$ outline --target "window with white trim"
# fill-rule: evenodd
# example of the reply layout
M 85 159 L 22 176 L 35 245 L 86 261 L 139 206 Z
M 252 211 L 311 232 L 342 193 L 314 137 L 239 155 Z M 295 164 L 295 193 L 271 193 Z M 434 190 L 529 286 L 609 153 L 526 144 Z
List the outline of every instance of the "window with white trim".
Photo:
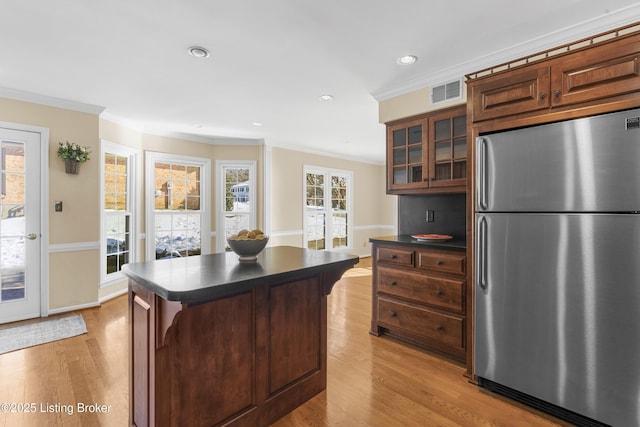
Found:
M 152 152 L 147 152 L 146 158 L 147 214 L 147 260 L 191 256 L 209 252 L 210 233 L 209 228 L 209 213 L 208 178 L 210 174 L 210 161 L 207 159 Z
M 137 151 L 132 148 L 106 141 L 101 141 L 101 192 L 102 196 L 101 241 L 101 279 L 102 283 L 114 280 L 118 280 L 124 277 L 120 272 L 123 264 L 135 261 L 135 239 L 134 227 L 135 223 L 134 210 L 134 195 L 135 171 Z
M 256 228 L 256 172 L 256 161 L 216 161 L 216 167 L 218 174 L 218 182 L 220 183 L 217 200 L 217 239 L 216 248 L 219 253 L 227 250 L 226 238 L 232 234 L 236 234 L 243 229 L 252 230 Z
M 304 229 L 304 246 L 310 249 L 326 250 L 339 249 L 348 249 L 352 247 L 352 179 L 352 172 L 332 170 L 324 168 L 304 166 L 304 198 L 305 202 L 303 223 Z

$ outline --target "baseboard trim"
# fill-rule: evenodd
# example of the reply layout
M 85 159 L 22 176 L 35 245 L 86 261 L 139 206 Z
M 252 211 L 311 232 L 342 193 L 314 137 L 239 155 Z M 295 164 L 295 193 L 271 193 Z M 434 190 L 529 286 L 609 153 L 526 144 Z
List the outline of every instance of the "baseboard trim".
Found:
M 90 308 L 100 307 L 100 302 L 95 301 L 97 302 L 94 302 L 83 304 L 71 306 L 63 307 L 48 310 L 48 315 L 51 315 L 63 313 Z
M 128 290 L 127 286 L 124 288 L 99 298 L 99 303 L 101 304 L 110 300 L 118 297 L 122 295 L 127 294 Z

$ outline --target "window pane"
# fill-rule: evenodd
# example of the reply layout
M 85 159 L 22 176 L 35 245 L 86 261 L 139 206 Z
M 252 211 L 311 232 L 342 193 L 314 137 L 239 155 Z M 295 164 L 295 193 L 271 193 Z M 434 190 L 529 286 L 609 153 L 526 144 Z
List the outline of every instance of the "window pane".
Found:
M 333 248 L 344 247 L 348 246 L 347 237 L 347 212 L 340 212 L 338 213 L 333 213 L 332 246 Z
M 420 144 L 422 140 L 422 127 L 423 126 L 419 125 L 418 126 L 414 126 L 409 128 L 408 131 L 408 143 L 411 144 Z
M 440 139 L 445 139 L 451 137 L 451 119 L 440 120 L 435 122 L 435 139 L 439 140 Z
M 317 250 L 325 249 L 325 213 L 318 213 L 307 210 L 307 247 L 310 249 L 319 249 Z
M 466 116 L 460 116 L 454 118 L 454 137 L 459 137 L 465 135 L 466 135 Z
M 393 145 L 394 147 L 398 147 L 405 146 L 407 142 L 406 132 L 405 128 L 393 131 Z
M 130 218 L 129 214 L 112 212 L 105 215 L 106 239 L 106 262 L 107 266 L 106 270 L 108 274 L 120 271 L 122 265 L 127 262 L 130 249 Z

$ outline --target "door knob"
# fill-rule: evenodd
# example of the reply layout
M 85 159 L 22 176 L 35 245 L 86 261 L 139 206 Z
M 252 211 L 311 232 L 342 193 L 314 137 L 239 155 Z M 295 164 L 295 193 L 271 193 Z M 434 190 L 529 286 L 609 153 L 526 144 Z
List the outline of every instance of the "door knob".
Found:
M 26 235 L 26 238 L 30 240 L 35 240 L 37 238 L 37 234 L 33 233 L 28 233 L 30 234 Z

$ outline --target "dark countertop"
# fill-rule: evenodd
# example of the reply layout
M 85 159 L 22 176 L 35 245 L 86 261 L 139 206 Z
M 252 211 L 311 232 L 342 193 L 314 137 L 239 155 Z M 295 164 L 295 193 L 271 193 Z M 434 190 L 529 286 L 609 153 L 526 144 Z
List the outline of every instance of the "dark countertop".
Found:
M 425 242 L 416 240 L 409 235 L 396 235 L 394 236 L 387 236 L 373 237 L 368 240 L 371 242 L 403 245 L 410 245 L 418 247 L 426 247 L 434 249 L 453 250 L 466 250 L 466 239 L 456 238 L 446 242 Z
M 256 262 L 239 262 L 237 254 L 230 252 L 160 260 L 128 264 L 123 267 L 123 273 L 142 286 L 169 301 L 179 301 L 183 303 L 195 303 L 244 291 L 266 282 L 275 283 L 292 281 L 313 276 L 326 271 L 337 269 L 348 269 L 360 261 L 358 256 L 335 252 L 319 251 L 287 246 L 267 247 L 259 254 Z

